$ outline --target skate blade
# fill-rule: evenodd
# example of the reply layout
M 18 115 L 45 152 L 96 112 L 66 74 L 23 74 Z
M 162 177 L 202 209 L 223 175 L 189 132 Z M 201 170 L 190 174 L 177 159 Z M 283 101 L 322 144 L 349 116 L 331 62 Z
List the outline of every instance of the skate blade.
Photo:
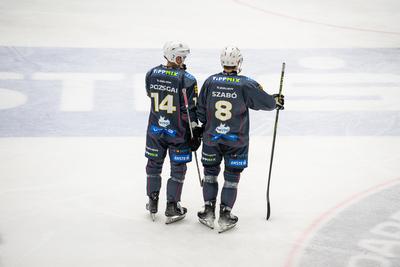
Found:
M 230 225 L 220 225 L 220 230 L 219 228 L 218 233 L 222 233 L 227 231 L 235 227 L 236 225 L 237 224 L 234 224 Z
M 164 223 L 169 224 L 174 223 L 183 219 L 184 219 L 186 214 L 178 216 L 167 217 L 166 220 L 166 222 Z
M 212 229 L 214 229 L 214 221 L 211 221 L 199 218 L 199 222 L 208 227 Z
M 156 213 L 154 213 L 150 212 L 150 217 L 152 220 L 154 222 L 156 218 Z M 147 202 L 146 206 L 146 210 L 149 210 L 149 205 Z

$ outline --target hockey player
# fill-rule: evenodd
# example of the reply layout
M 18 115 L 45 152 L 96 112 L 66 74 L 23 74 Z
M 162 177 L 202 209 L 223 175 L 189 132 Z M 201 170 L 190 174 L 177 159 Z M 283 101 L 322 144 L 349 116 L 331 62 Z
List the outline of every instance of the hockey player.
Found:
M 186 88 L 187 96 L 189 100 L 189 113 L 194 126 L 197 122 L 195 106 L 195 102 L 197 98 L 197 84 L 196 80 L 192 75 L 185 71 L 186 67 L 183 62 L 190 52 L 189 47 L 183 43 L 174 41 L 165 43 L 163 50 L 164 56 L 167 61 L 166 65 L 160 65 L 153 68 L 146 74 L 146 86 L 147 94 L 151 99 L 151 109 L 149 117 L 146 140 L 145 156 L 148 158 L 146 169 L 147 179 L 147 194 L 149 201 L 146 207 L 154 221 L 158 208 L 158 202 L 161 185 L 161 173 L 164 160 L 168 150 L 171 166 L 170 178 L 167 183 L 167 204 L 165 214 L 167 218 L 166 223 L 171 223 L 183 219 L 188 209 L 180 205 L 182 188 L 187 168 L 186 163 L 191 161 L 190 134 L 188 122 L 182 93 L 182 89 Z
M 236 225 L 239 218 L 231 213 L 237 194 L 237 189 L 241 173 L 248 164 L 249 130 L 249 109 L 260 110 L 266 110 L 283 109 L 283 96 L 270 95 L 255 81 L 245 76 L 239 75 L 243 59 L 241 52 L 237 47 L 228 46 L 223 49 L 220 58 L 223 72 L 210 76 L 204 83 L 200 92 L 197 110 L 198 119 L 203 124 L 204 130 L 203 137 L 202 162 L 204 169 L 204 177 L 203 196 L 205 204 L 203 211 L 198 212 L 198 217 L 200 222 L 213 229 L 214 227 L 216 200 L 218 192 L 218 185 L 217 178 L 220 172 L 220 165 L 224 158 L 224 183 L 221 194 L 219 218 L 220 232 L 226 231 Z

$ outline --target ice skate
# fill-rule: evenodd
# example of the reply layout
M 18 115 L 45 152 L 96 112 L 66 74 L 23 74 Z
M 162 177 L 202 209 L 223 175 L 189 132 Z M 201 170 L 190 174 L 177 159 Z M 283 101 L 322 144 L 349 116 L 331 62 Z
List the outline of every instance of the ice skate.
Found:
M 228 206 L 221 205 L 220 208 L 220 216 L 218 222 L 218 223 L 220 227 L 218 232 L 221 233 L 222 233 L 231 229 L 236 226 L 237 220 L 238 222 L 238 217 L 232 214 L 231 213 L 231 208 L 227 207 Z
M 207 201 L 205 204 L 204 209 L 203 211 L 199 211 L 198 214 L 197 213 L 200 223 L 201 223 L 208 227 L 212 229 L 214 229 L 215 213 L 215 205 L 216 205 L 215 201 Z
M 176 222 L 185 218 L 186 212 L 187 214 L 187 210 L 185 207 L 181 207 L 180 203 L 178 202 L 168 202 L 167 205 L 166 209 L 165 214 L 167 218 L 166 220 L 166 224 L 170 224 Z
M 146 205 L 146 209 L 150 212 L 150 216 L 153 221 L 155 221 L 155 215 L 158 211 L 158 208 L 159 192 L 154 192 L 150 194 L 149 201 Z

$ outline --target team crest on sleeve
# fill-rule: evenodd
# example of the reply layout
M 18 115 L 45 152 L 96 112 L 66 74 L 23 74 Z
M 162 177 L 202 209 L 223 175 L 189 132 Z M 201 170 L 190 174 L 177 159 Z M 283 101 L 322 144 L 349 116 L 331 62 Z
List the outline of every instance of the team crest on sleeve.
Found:
M 246 77 L 246 80 L 255 84 L 256 84 L 258 89 L 264 90 L 262 86 L 263 85 L 261 85 L 256 81 L 249 77 Z
M 189 73 L 187 72 L 185 72 L 185 77 L 189 78 L 187 79 L 195 80 L 195 77 Z

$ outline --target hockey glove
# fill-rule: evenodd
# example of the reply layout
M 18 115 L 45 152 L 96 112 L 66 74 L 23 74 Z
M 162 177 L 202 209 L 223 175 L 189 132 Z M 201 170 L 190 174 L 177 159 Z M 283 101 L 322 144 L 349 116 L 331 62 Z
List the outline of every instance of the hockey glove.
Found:
M 276 109 L 279 110 L 284 110 L 284 97 L 283 95 L 275 94 L 273 96 L 275 100 L 276 104 Z
M 193 126 L 193 140 L 192 138 L 189 142 L 190 147 L 192 151 L 197 151 L 200 146 L 204 129 L 204 128 L 199 126 L 195 126 L 194 128 Z

